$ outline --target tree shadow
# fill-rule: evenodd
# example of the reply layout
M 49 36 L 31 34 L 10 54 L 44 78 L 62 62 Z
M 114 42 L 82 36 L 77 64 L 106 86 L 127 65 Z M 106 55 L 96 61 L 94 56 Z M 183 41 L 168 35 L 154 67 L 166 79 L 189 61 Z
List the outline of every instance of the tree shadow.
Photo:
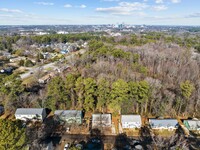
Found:
M 142 144 L 144 148 L 144 149 L 148 149 L 147 145 L 150 145 L 152 143 L 153 139 L 152 140 L 151 130 L 148 126 L 144 126 L 143 128 L 142 126 L 139 132 L 141 142 L 142 140 Z
M 179 136 L 183 135 L 184 137 L 184 132 L 180 125 L 179 125 L 175 132 L 175 134 Z
M 94 130 L 93 128 L 90 132 L 90 134 L 87 138 L 87 141 L 85 147 L 86 150 L 102 150 L 104 149 L 103 138 L 104 136 L 99 129 L 95 128 Z
M 47 117 L 51 112 L 51 109 L 47 108 L 45 108 L 46 114 Z
M 117 135 L 115 140 L 114 147 L 115 148 L 118 150 L 121 150 L 126 149 L 127 145 L 131 145 L 129 143 L 129 139 L 125 133 L 123 133 L 118 135 Z
M 44 88 L 44 87 L 38 84 L 36 85 L 34 85 L 30 87 L 26 87 L 25 90 L 27 92 L 36 93 L 37 94 L 40 90 Z
M 200 149 L 200 139 L 191 137 L 192 138 L 189 138 L 187 139 L 190 144 L 189 145 L 189 149 L 191 150 L 195 150 Z

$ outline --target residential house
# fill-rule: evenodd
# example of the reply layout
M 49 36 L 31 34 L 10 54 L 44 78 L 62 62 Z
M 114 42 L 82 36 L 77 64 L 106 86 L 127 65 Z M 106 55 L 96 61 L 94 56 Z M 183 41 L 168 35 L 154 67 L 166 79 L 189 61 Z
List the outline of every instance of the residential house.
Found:
M 60 53 L 62 54 L 66 54 L 70 51 L 68 50 L 61 50 Z
M 141 117 L 140 115 L 121 115 L 121 118 L 122 128 L 140 128 L 142 124 Z
M 111 116 L 111 114 L 92 114 L 92 128 L 101 127 L 111 127 L 112 123 Z
M 74 43 L 72 44 L 68 47 L 69 52 L 73 52 L 78 50 L 78 48 L 77 44 Z
M 15 113 L 15 118 L 20 120 L 24 120 L 25 121 L 30 119 L 31 120 L 37 120 L 42 121 L 44 120 L 46 116 L 46 112 L 44 108 L 18 108 Z
M 45 60 L 46 59 L 50 59 L 51 58 L 51 54 L 50 56 L 49 52 L 46 52 L 42 53 L 42 54 Z
M 164 129 L 173 130 L 178 128 L 178 121 L 175 119 L 149 119 L 149 123 L 152 129 Z
M 72 124 L 70 123 L 82 124 L 82 118 L 83 116 L 82 111 L 78 110 L 56 110 L 54 114 L 55 114 L 55 116 L 61 120 L 66 122 L 67 123 Z
M 16 63 L 20 61 L 21 60 L 26 60 L 26 57 L 14 57 L 16 58 L 11 58 L 9 61 L 12 63 Z
M 64 31 L 58 31 L 57 34 L 68 34 L 68 32 Z
M 196 130 L 200 131 L 200 120 L 184 120 L 183 122 L 186 128 L 191 131 L 191 130 L 195 130 L 198 131 Z
M 46 83 L 57 74 L 54 73 L 52 72 L 44 76 L 39 79 L 38 80 L 39 83 L 41 84 L 45 84 Z
M 2 55 L 7 58 L 11 58 L 12 56 L 12 54 L 8 52 L 2 52 Z

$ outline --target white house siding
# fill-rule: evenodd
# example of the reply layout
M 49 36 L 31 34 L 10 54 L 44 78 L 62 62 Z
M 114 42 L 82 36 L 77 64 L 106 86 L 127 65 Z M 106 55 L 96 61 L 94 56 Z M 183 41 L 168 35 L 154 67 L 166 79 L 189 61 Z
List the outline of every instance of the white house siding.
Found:
M 32 120 L 33 119 L 37 119 L 43 121 L 46 116 L 46 112 L 45 109 L 41 108 L 18 108 L 16 111 L 15 115 L 16 119 L 22 120 L 26 120 L 28 119 Z
M 141 126 L 141 124 L 140 123 L 132 122 L 126 122 L 122 123 L 122 128 L 140 128 Z
M 29 120 L 37 118 L 40 120 L 43 120 L 41 115 L 36 115 L 38 116 L 34 115 L 15 115 L 16 119 L 23 120 L 31 119 Z
M 140 128 L 141 126 L 141 116 L 139 115 L 122 115 L 121 118 L 122 128 Z

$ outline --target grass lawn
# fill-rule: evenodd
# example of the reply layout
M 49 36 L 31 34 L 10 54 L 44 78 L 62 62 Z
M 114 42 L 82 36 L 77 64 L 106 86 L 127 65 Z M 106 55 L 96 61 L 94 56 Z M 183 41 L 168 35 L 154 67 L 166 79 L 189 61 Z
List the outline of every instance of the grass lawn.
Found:
M 161 129 L 163 130 L 153 130 L 154 134 L 165 137 L 169 137 L 174 135 L 176 131 L 177 130 L 170 131 L 166 129 Z
M 24 85 L 30 85 L 35 82 L 36 82 L 36 80 L 34 76 L 30 76 L 30 77 L 24 79 L 22 83 Z
M 123 129 L 123 132 L 125 132 L 127 136 L 139 136 L 139 134 L 140 130 L 138 129 Z

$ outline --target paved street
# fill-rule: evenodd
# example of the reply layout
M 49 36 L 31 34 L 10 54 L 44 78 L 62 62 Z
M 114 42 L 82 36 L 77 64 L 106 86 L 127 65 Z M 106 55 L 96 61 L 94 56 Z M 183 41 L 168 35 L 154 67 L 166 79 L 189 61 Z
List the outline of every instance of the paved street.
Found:
M 53 70 L 57 68 L 56 66 L 56 62 L 51 63 L 47 64 L 46 64 L 42 66 L 39 66 L 35 68 L 34 67 L 32 68 L 25 68 L 29 70 L 29 71 L 20 75 L 20 76 L 22 80 L 29 77 L 31 74 L 32 76 L 32 72 L 34 75 L 34 72 L 38 71 L 40 69 L 44 70 L 50 68 L 54 69 Z M 76 52 L 72 53 L 64 58 L 66 59 L 67 60 L 73 59 L 75 55 L 79 53 L 82 54 L 87 50 L 81 49 L 83 50 L 80 50 Z
M 64 136 L 63 134 L 61 141 L 62 141 L 60 145 L 55 149 L 59 150 L 63 150 L 64 149 L 64 145 L 67 143 L 68 143 L 76 141 L 76 142 L 87 141 L 93 137 L 88 134 L 65 134 Z M 121 140 L 121 142 L 125 141 L 123 139 L 124 137 L 123 136 L 109 135 L 98 135 L 100 136 L 96 136 L 100 139 L 101 139 L 104 144 L 107 143 L 112 143 L 114 144 L 117 140 L 118 144 Z M 138 139 L 138 137 L 130 137 L 128 138 Z
M 32 73 L 33 73 L 39 70 L 39 69 L 43 69 L 42 70 L 50 68 L 55 69 L 56 68 L 55 65 L 55 61 L 54 63 L 50 63 L 45 65 L 34 68 L 27 68 L 29 71 L 25 73 L 20 75 L 20 76 L 22 80 L 29 77 L 31 74 Z

